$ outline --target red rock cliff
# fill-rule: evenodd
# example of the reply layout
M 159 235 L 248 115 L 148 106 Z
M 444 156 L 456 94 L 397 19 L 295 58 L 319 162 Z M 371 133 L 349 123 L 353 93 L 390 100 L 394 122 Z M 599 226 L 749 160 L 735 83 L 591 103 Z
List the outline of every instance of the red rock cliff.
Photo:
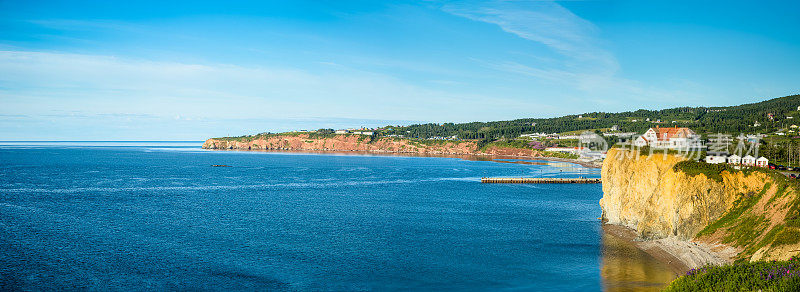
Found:
M 441 155 L 491 155 L 529 157 L 542 157 L 542 153 L 536 150 L 530 149 L 498 147 L 490 147 L 480 150 L 476 141 L 419 141 L 407 139 L 390 138 L 386 137 L 373 140 L 370 136 L 354 135 L 347 134 L 322 137 L 317 137 L 306 134 L 292 134 L 288 135 L 256 136 L 251 139 L 214 139 L 208 139 L 203 145 L 203 149 L 252 150 L 283 150 L 306 151 L 362 151 L 384 153 L 411 153 Z

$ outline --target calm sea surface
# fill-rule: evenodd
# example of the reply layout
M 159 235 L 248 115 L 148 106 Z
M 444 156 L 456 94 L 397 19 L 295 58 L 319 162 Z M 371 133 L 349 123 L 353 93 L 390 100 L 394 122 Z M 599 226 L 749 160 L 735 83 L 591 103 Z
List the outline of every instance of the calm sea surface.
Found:
M 536 163 L 520 164 L 450 158 L 257 152 L 207 151 L 199 149 L 200 142 L 184 143 L 144 142 L 62 142 L 56 143 L 0 142 L 0 290 L 78 289 L 101 290 L 507 290 L 575 291 L 656 289 L 674 277 L 668 268 L 624 242 L 603 234 L 599 220 L 602 185 L 548 185 L 480 184 L 483 176 L 599 177 L 599 171 L 565 163 Z M 211 167 L 222 164 L 232 167 Z

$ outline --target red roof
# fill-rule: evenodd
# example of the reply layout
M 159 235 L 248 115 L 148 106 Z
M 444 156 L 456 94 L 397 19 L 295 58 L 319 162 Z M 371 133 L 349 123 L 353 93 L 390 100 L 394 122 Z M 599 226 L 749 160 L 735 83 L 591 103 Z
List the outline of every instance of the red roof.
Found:
M 656 130 L 657 136 L 659 140 L 664 141 L 668 140 L 672 138 L 688 138 L 689 136 L 693 136 L 696 134 L 688 128 L 684 127 L 676 127 L 662 128 L 658 127 L 654 130 Z

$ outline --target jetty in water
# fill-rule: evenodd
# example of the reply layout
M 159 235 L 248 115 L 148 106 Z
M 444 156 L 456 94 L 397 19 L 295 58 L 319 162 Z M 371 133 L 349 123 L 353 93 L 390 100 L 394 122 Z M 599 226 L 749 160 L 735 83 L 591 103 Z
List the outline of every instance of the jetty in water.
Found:
M 600 183 L 602 182 L 600 178 L 533 178 L 493 178 L 485 177 L 480 179 L 482 183 L 526 183 L 549 184 L 583 184 Z

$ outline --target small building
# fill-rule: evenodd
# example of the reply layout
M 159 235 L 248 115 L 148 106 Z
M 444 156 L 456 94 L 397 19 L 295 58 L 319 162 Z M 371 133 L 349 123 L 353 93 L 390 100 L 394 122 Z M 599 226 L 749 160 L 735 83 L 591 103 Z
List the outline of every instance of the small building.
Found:
M 750 155 L 745 155 L 747 156 L 742 157 L 741 162 L 742 165 L 749 166 L 754 166 L 756 161 L 756 158 Z
M 711 164 L 717 164 L 726 163 L 727 159 L 727 157 L 726 156 L 718 155 L 714 155 L 712 156 L 706 156 L 705 158 L 705 162 Z
M 336 129 L 335 134 L 346 134 L 347 132 L 347 130 L 337 130 Z
M 756 160 L 755 165 L 759 167 L 767 167 L 769 162 L 768 159 L 762 156 Z
M 729 156 L 727 159 L 727 163 L 730 164 L 737 165 L 742 163 L 742 158 L 739 156 L 734 154 L 734 155 Z
M 688 128 L 682 127 L 667 127 L 663 128 L 659 127 L 650 128 L 641 136 L 634 140 L 634 145 L 640 147 L 646 145 L 654 148 L 667 149 L 695 149 L 700 147 L 699 139 L 700 137 L 695 132 Z

